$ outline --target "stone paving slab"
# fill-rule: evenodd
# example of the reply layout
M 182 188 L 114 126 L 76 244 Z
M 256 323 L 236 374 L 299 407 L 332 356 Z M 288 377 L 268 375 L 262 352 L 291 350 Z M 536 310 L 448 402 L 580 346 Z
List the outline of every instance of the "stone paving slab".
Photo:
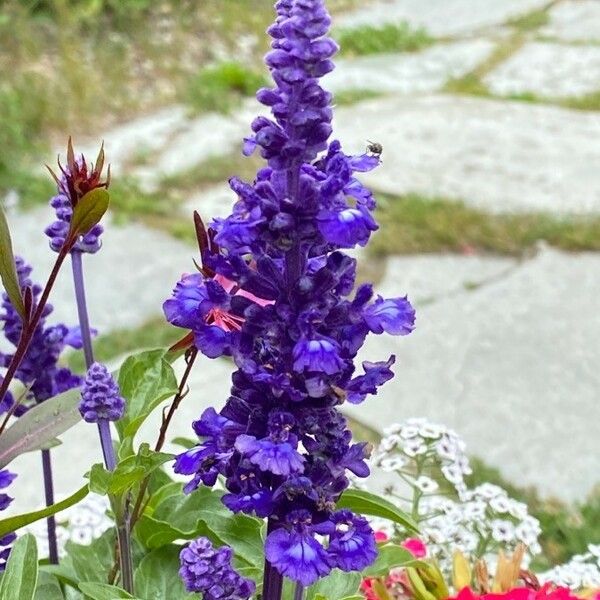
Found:
M 420 52 L 395 54 L 384 54 L 336 60 L 336 69 L 323 80 L 325 87 L 333 92 L 349 89 L 367 89 L 381 92 L 406 94 L 436 91 L 450 78 L 460 77 L 473 69 L 488 56 L 494 46 L 490 40 L 478 39 L 436 45 Z
M 469 204 L 494 213 L 539 210 L 560 213 L 584 213 L 600 210 L 600 146 L 597 142 L 600 136 L 600 114 L 571 111 L 549 106 L 444 95 L 435 95 L 417 98 L 381 98 L 338 110 L 333 128 L 348 152 L 362 151 L 366 145 L 366 137 L 383 145 L 383 166 L 363 178 L 368 184 L 381 191 L 397 194 L 410 191 L 462 199 Z
M 194 211 L 198 211 L 205 221 L 208 222 L 214 218 L 224 218 L 230 214 L 234 203 L 237 201 L 237 196 L 231 189 L 227 183 L 221 183 L 198 191 L 192 194 L 189 199 L 185 202 L 181 210 L 185 216 L 192 216 Z
M 92 325 L 102 333 L 124 327 L 135 327 L 161 312 L 162 302 L 170 295 L 172 288 L 184 270 L 193 271 L 193 248 L 163 233 L 138 224 L 131 223 L 123 226 L 107 226 L 103 238 L 103 248 L 96 255 L 84 257 L 84 264 L 89 312 Z M 53 216 L 50 209 L 38 209 L 23 213 L 11 212 L 8 217 L 11 229 L 15 254 L 20 254 L 35 267 L 33 275 L 36 281 L 44 282 L 55 260 L 55 255 L 49 248 L 43 229 Z M 68 324 L 75 324 L 77 320 L 76 306 L 74 301 L 70 266 L 67 262 L 58 279 L 50 299 L 55 308 L 51 322 L 62 320 Z
M 379 25 L 406 21 L 416 27 L 423 27 L 431 34 L 440 36 L 470 33 L 490 26 L 503 24 L 509 19 L 543 7 L 547 4 L 547 0 L 486 0 L 484 7 L 481 0 L 379 0 L 339 17 L 336 21 L 336 27 L 355 27 L 363 25 Z
M 408 338 L 369 338 L 362 354 L 372 360 L 380 360 L 390 353 L 397 354 L 396 378 L 381 389 L 379 395 L 363 406 L 347 408 L 348 412 L 380 430 L 395 421 L 412 416 L 425 416 L 453 427 L 465 438 L 469 451 L 496 466 L 516 485 L 536 484 L 542 493 L 579 501 L 598 481 L 600 470 L 600 438 L 597 433 L 600 411 L 598 396 L 600 373 L 597 368 L 600 357 L 600 317 L 597 304 L 597 288 L 600 277 L 600 256 L 596 254 L 570 255 L 547 249 L 506 276 L 474 291 L 447 298 L 418 310 L 416 331 Z
M 563 0 L 550 9 L 550 23 L 539 30 L 540 34 L 559 38 L 568 41 L 589 41 L 600 42 L 600 2 L 596 0 Z
M 527 92 L 532 92 L 545 97 L 557 97 L 580 96 L 600 90 L 600 45 L 585 46 L 581 45 L 570 46 L 562 44 L 544 43 L 537 42 L 528 44 L 485 78 L 485 82 L 495 94 L 504 95 Z

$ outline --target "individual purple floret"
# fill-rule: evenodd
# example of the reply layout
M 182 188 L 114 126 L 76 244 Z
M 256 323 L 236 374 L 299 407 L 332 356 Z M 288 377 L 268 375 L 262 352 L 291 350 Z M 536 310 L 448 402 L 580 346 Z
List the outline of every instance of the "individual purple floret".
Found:
M 18 416 L 24 413 L 32 402 L 38 403 L 81 384 L 81 378 L 73 373 L 68 368 L 59 366 L 59 357 L 66 347 L 81 348 L 81 340 L 78 327 L 69 328 L 63 324 L 47 325 L 45 320 L 53 311 L 51 304 L 46 304 L 43 315 L 35 331 L 25 357 L 14 375 L 28 390 L 25 401 L 21 401 L 15 413 Z M 3 324 L 4 337 L 15 347 L 19 344 L 22 327 L 21 317 L 4 292 L 0 309 L 0 320 Z M 32 269 L 21 257 L 15 257 L 16 269 L 21 291 L 30 288 L 34 304 L 42 292 L 41 286 L 32 282 L 30 276 Z M 0 413 L 10 409 L 14 400 L 9 392 L 0 404 Z M 12 353 L 0 353 L 0 366 L 7 367 L 12 358 Z
M 73 209 L 85 194 L 97 188 L 107 188 L 110 182 L 110 168 L 105 182 L 101 180 L 104 163 L 104 150 L 100 150 L 95 164 L 88 165 L 83 154 L 75 158 L 70 139 L 67 154 L 67 164 L 64 168 L 59 162 L 60 175 L 52 173 L 57 184 L 57 195 L 50 200 L 50 205 L 55 211 L 57 219 L 46 228 L 45 233 L 50 239 L 50 246 L 55 252 L 59 252 L 64 244 L 69 230 Z M 100 237 L 103 232 L 103 226 L 97 223 L 84 235 L 77 240 L 72 250 L 87 253 L 96 253 L 101 247 Z
M 106 367 L 98 362 L 92 364 L 87 373 L 82 386 L 82 398 L 79 406 L 79 410 L 84 420 L 90 423 L 97 423 L 101 421 L 117 421 L 123 416 L 125 409 L 125 402 L 120 393 L 119 387 Z
M 4 571 L 11 550 L 10 545 L 16 540 L 16 533 L 11 533 L 0 538 L 0 572 Z M 5 469 L 0 470 L 0 490 L 6 489 L 12 482 L 16 478 L 16 474 L 12 473 Z M 13 499 L 7 494 L 3 492 L 0 492 L 0 511 L 3 511 L 12 503 Z
M 181 551 L 180 556 L 181 567 L 179 573 L 188 592 L 202 593 L 203 600 L 246 600 L 251 597 L 255 590 L 255 584 L 237 573 L 231 565 L 232 553 L 231 548 L 225 546 L 215 549 L 207 538 L 202 537 L 192 542 Z
M 330 141 L 333 97 L 319 86 L 319 78 L 333 69 L 332 57 L 338 46 L 326 36 L 331 22 L 322 0 L 280 0 L 276 3 L 277 19 L 269 31 L 274 42 L 266 58 L 275 86 L 258 92 L 258 100 L 271 108 L 272 118 L 261 116 L 252 123 L 252 135 L 245 140 L 245 154 L 258 149 L 267 162 L 251 183 L 233 177 L 229 183 L 237 198 L 230 216 L 212 222 L 207 231 L 196 218 L 202 265 L 198 273 L 183 278 L 164 307 L 168 321 L 193 333 L 186 338 L 208 357 L 231 354 L 236 366 L 229 398 L 219 413 L 209 408 L 193 425 L 201 443 L 176 458 L 175 471 L 191 476 L 186 493 L 202 485 L 212 486 L 221 475 L 227 490 L 222 499 L 229 509 L 269 519 L 265 549 L 268 562 L 264 590 L 265 600 L 278 600 L 282 574 L 306 587 L 335 569 L 362 570 L 376 558 L 375 541 L 367 521 L 348 511 L 336 511 L 336 503 L 349 484 L 349 473 L 366 478 L 370 448 L 366 443 L 355 442 L 338 405 L 346 401 L 359 404 L 393 376 L 394 356 L 375 362 L 364 361 L 359 372 L 354 361 L 368 334 L 408 335 L 414 328 L 415 313 L 406 296 L 386 299 L 376 296 L 370 283 L 355 288 L 356 261 L 343 250 L 365 245 L 377 227 L 373 214 L 376 204 L 371 192 L 354 176 L 378 167 L 379 155 L 369 152 L 355 156 L 344 153 L 339 141 Z

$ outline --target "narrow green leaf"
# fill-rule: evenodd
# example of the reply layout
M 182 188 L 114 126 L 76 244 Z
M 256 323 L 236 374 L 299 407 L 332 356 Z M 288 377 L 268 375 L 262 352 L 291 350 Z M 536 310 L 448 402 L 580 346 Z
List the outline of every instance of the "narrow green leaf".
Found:
M 109 193 L 103 188 L 95 188 L 83 196 L 77 203 L 73 210 L 69 234 L 77 236 L 84 235 L 95 225 L 99 222 L 108 209 L 109 203 Z
M 0 276 L 5 290 L 11 302 L 23 319 L 25 319 L 25 310 L 15 266 L 15 261 L 9 227 L 3 208 L 0 205 Z
M 14 516 L 0 520 L 0 538 L 25 526 L 37 521 L 58 513 L 76 504 L 86 497 L 89 491 L 87 484 L 67 498 L 46 508 L 28 513 Z
M 67 541 L 66 548 L 68 555 L 66 558 L 71 564 L 78 581 L 103 583 L 107 581 L 108 575 L 114 565 L 115 555 L 114 555 L 116 539 L 116 533 L 114 529 L 110 529 L 101 536 L 95 540 L 89 545 L 82 545 Z M 65 561 L 61 559 L 61 565 Z
M 165 358 L 166 351 L 160 349 L 147 351 L 130 357 L 121 366 L 118 379 L 121 393 L 126 400 L 126 415 L 115 424 L 122 438 L 133 436 L 150 413 L 163 401 L 176 393 L 178 386 L 175 374 L 170 364 Z
M 100 583 L 83 582 L 79 584 L 79 588 L 85 595 L 94 600 L 106 600 L 129 599 L 134 598 L 130 594 L 121 588 L 108 584 Z
M 146 600 L 163 600 L 167 598 L 171 600 L 192 600 L 198 596 L 186 592 L 181 579 L 178 574 L 179 566 L 179 555 L 181 548 L 177 546 L 171 545 L 159 548 L 144 557 L 135 573 L 135 592 Z
M 362 571 L 362 575 L 370 577 L 377 576 L 386 575 L 394 568 L 414 563 L 415 557 L 407 550 L 399 545 L 391 544 L 386 544 L 378 548 L 378 555 L 374 564 Z
M 64 596 L 57 578 L 49 573 L 40 570 L 38 577 L 37 586 L 36 585 L 34 600 L 64 600 Z
M 319 596 L 328 600 L 341 600 L 346 597 L 356 595 L 361 582 L 361 575 L 355 572 L 345 573 L 335 568 L 328 576 L 319 580 L 307 590 L 306 595 L 307 600 L 317 600 Z
M 349 489 L 342 495 L 337 504 L 338 509 L 346 508 L 363 515 L 375 516 L 387 519 L 401 525 L 412 532 L 418 533 L 418 526 L 410 516 L 389 501 L 379 496 L 363 490 Z
M 32 534 L 26 534 L 17 540 L 12 548 L 5 572 L 0 585 L 0 598 L 8 600 L 33 600 L 35 592 L 38 576 L 37 549 L 35 538 Z
M 0 436 L 0 468 L 4 467 L 21 454 L 48 447 L 48 443 L 78 423 L 81 419 L 78 409 L 80 394 L 79 389 L 71 389 L 39 404 L 28 411 L 22 416 Z
M 199 442 L 190 438 L 180 436 L 172 439 L 172 444 L 180 446 L 186 449 L 190 449 L 195 446 Z
M 101 495 L 107 495 L 111 478 L 111 474 L 102 463 L 96 463 L 91 467 L 90 471 L 87 475 L 89 478 L 89 487 L 92 492 Z

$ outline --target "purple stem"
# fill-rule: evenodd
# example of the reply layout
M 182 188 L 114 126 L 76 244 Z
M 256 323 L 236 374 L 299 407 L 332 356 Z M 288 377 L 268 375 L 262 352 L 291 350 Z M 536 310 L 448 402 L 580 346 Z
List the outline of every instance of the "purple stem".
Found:
M 80 327 L 85 359 L 87 370 L 94 362 L 91 331 L 87 306 L 83 273 L 82 256 L 81 252 L 75 250 L 71 252 L 73 279 Z M 128 593 L 133 593 L 133 570 L 129 526 L 130 518 L 128 505 L 126 506 L 120 519 L 117 527 L 121 573 L 123 587 Z M 99 420 L 98 429 L 105 465 L 108 471 L 114 471 L 116 467 L 116 458 L 112 442 L 109 420 Z M 115 510 L 115 515 L 119 514 Z
M 283 584 L 283 576 L 265 559 L 263 586 L 263 591 L 262 596 L 263 600 L 281 600 Z M 269 518 L 267 530 L 267 535 L 272 532 L 275 528 L 274 522 Z
M 51 455 L 49 449 L 41 450 L 44 481 L 45 496 L 46 506 L 50 506 L 54 504 L 54 489 L 52 471 Z M 56 523 L 54 515 L 47 518 L 47 526 L 49 550 L 49 557 L 50 563 L 56 565 L 59 563 L 58 556 L 58 547 L 56 533 Z
M 295 600 L 303 600 L 304 596 L 304 587 L 301 583 L 297 583 L 295 588 L 294 599 Z

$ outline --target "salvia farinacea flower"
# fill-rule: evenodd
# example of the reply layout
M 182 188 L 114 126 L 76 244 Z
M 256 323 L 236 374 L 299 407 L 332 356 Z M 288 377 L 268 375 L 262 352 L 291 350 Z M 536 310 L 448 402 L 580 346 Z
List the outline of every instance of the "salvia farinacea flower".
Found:
M 50 205 L 56 212 L 56 220 L 49 225 L 45 231 L 50 240 L 50 246 L 55 252 L 59 252 L 63 246 L 67 237 L 74 208 L 82 197 L 87 193 L 97 188 L 108 188 L 110 181 L 110 166 L 106 177 L 103 181 L 104 153 L 102 147 L 95 163 L 88 165 L 83 155 L 75 156 L 70 138 L 67 153 L 67 163 L 64 167 L 59 163 L 59 175 L 51 171 L 57 185 L 57 195 L 51 198 Z M 100 237 L 103 232 L 103 226 L 97 223 L 84 235 L 79 238 L 73 247 L 74 251 L 89 253 L 95 253 L 100 249 L 101 243 Z
M 231 565 L 232 553 L 231 548 L 225 546 L 215 549 L 207 538 L 203 537 L 193 541 L 180 552 L 180 575 L 188 592 L 201 593 L 204 600 L 246 600 L 251 597 L 255 590 L 255 586 L 253 582 L 239 575 Z
M 222 502 L 233 511 L 270 519 L 265 548 L 268 561 L 280 574 L 307 586 L 336 568 L 348 571 L 364 569 L 376 556 L 373 533 L 364 518 L 336 508 L 336 503 L 349 484 L 348 474 L 367 477 L 369 445 L 354 441 L 338 406 L 345 401 L 359 404 L 393 376 L 394 356 L 363 364 L 363 371 L 356 372 L 355 357 L 369 334 L 407 335 L 414 327 L 414 311 L 406 297 L 378 298 L 368 283 L 354 289 L 357 262 L 343 251 L 366 243 L 377 227 L 373 214 L 376 204 L 372 194 L 354 175 L 377 167 L 380 157 L 368 152 L 355 156 L 344 153 L 339 141 L 331 141 L 332 96 L 319 85 L 319 78 L 331 70 L 337 46 L 327 35 L 331 20 L 322 0 L 281 0 L 276 3 L 277 19 L 269 31 L 274 42 L 266 59 L 275 87 L 258 91 L 257 99 L 271 109 L 273 118 L 257 117 L 243 147 L 246 155 L 258 149 L 267 162 L 251 183 L 233 177 L 229 182 L 237 200 L 229 217 L 213 221 L 207 229 L 197 226 L 202 265 L 198 273 L 183 277 L 164 307 L 169 322 L 192 331 L 196 347 L 209 357 L 229 354 L 236 364 L 230 395 L 220 413 L 208 408 L 193 425 L 201 443 L 176 458 L 175 472 L 193 476 L 185 489 L 189 493 L 202 484 L 212 486 L 222 475 L 227 489 Z
M 46 320 L 53 310 L 51 304 L 46 304 L 42 317 L 35 331 L 25 356 L 15 374 L 15 378 L 21 382 L 27 389 L 25 401 L 21 401 L 15 413 L 18 416 L 24 413 L 31 402 L 41 402 L 55 395 L 79 385 L 82 379 L 67 368 L 59 365 L 59 357 L 66 347 L 81 348 L 82 343 L 79 327 L 68 327 L 64 324 L 48 325 Z M 14 346 L 18 345 L 22 329 L 22 318 L 11 302 L 8 296 L 4 292 L 0 309 L 0 320 L 3 324 L 4 335 L 8 342 Z M 32 269 L 22 258 L 16 256 L 16 270 L 21 290 L 24 291 L 29 288 L 34 306 L 41 293 L 41 286 L 33 282 L 30 277 Z M 9 392 L 0 405 L 0 412 L 4 412 L 12 406 L 14 398 Z M 0 353 L 0 366 L 7 367 L 12 358 L 12 353 Z
M 82 417 L 86 422 L 95 423 L 102 421 L 117 421 L 123 416 L 125 408 L 125 402 L 120 393 L 119 387 L 105 365 L 98 363 L 93 363 L 88 370 L 82 385 L 79 409 Z

